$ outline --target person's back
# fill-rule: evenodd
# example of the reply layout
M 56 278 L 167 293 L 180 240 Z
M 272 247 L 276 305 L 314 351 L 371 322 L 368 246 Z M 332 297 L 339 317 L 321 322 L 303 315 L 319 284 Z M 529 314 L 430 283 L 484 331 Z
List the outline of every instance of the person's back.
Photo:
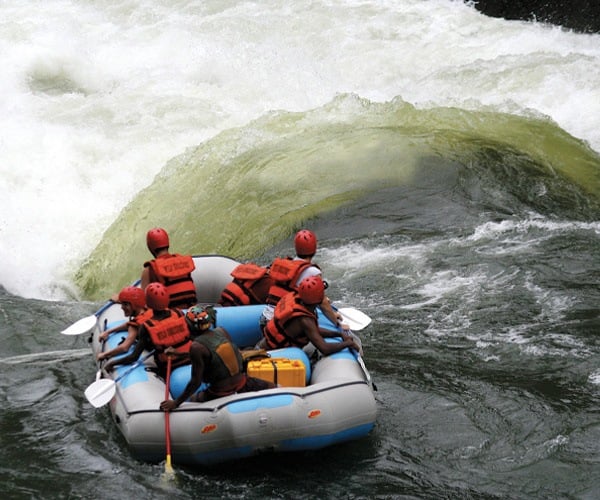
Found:
M 264 342 L 259 346 L 268 349 L 273 349 L 285 347 L 304 347 L 310 342 L 324 355 L 339 351 L 347 347 L 358 349 L 357 343 L 347 334 L 342 332 L 326 330 L 319 327 L 317 315 L 315 311 L 317 306 L 322 303 L 324 296 L 324 284 L 320 276 L 311 276 L 304 279 L 296 291 L 290 292 L 283 297 L 275 307 L 273 318 L 268 321 L 263 330 Z M 324 337 L 342 337 L 342 341 L 333 343 L 325 342 Z
M 193 258 L 188 255 L 173 254 L 169 252 L 169 235 L 163 228 L 153 228 L 147 232 L 147 246 L 154 258 L 144 263 L 144 267 L 141 278 L 141 288 L 145 290 L 149 283 L 158 282 L 162 284 L 167 288 L 170 298 L 169 307 L 183 309 L 190 307 L 197 303 L 196 288 L 191 275 L 195 268 Z
M 266 299 L 266 303 L 275 306 L 283 296 L 290 292 L 297 290 L 298 281 L 300 276 L 309 268 L 316 268 L 319 275 L 321 271 L 308 259 L 298 257 L 294 258 L 288 257 L 278 257 L 271 262 L 269 274 L 272 280 L 272 284 L 268 292 Z
M 263 326 L 273 317 L 274 307 L 283 296 L 292 291 L 297 291 L 301 282 L 309 277 L 316 276 L 322 277 L 321 268 L 312 261 L 317 249 L 317 237 L 311 230 L 303 229 L 297 232 L 294 238 L 295 258 L 276 258 L 270 266 L 270 274 L 274 281 L 267 298 L 267 304 L 260 321 Z M 332 323 L 341 325 L 343 317 L 333 309 L 329 299 L 325 294 L 319 306 L 325 315 Z
M 226 331 L 219 327 L 215 327 L 196 337 L 193 341 L 204 346 L 212 354 L 205 365 L 203 377 L 203 382 L 210 383 L 214 390 L 222 381 L 228 378 L 233 377 L 243 372 L 243 361 L 241 353 L 232 341 Z M 229 387 L 225 389 L 228 392 L 236 387 Z
M 141 327 L 148 335 L 155 350 L 155 357 L 160 373 L 164 372 L 167 362 L 167 349 L 184 355 L 188 353 L 192 344 L 190 331 L 184 315 L 179 309 L 169 307 L 169 297 L 167 288 L 159 283 L 150 283 L 146 289 L 146 298 L 148 306 L 153 310 L 153 316 L 145 321 Z M 172 366 L 172 368 L 190 362 L 182 355 Z
M 269 269 L 253 263 L 245 263 L 239 265 L 231 272 L 232 280 L 224 289 L 219 300 L 220 305 L 226 307 L 243 305 L 264 304 L 266 303 L 268 293 L 273 281 L 269 273 Z
M 307 329 L 303 318 L 306 318 L 317 325 L 317 316 L 314 310 L 314 307 L 310 308 L 305 305 L 301 299 L 299 293 L 292 291 L 282 297 L 275 307 L 272 319 L 268 321 L 263 330 L 267 349 L 276 349 L 286 347 L 303 347 L 308 344 L 309 339 L 305 331 Z

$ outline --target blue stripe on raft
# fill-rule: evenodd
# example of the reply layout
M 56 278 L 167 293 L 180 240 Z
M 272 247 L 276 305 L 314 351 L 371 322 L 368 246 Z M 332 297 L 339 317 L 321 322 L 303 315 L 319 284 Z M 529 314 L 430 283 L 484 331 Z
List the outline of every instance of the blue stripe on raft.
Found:
M 229 412 L 238 414 L 240 413 L 253 412 L 259 409 L 267 408 L 269 409 L 289 406 L 293 404 L 293 397 L 289 394 L 284 394 L 280 395 L 270 395 L 267 397 L 258 397 L 235 402 L 230 404 L 226 407 Z
M 226 461 L 251 457 L 259 452 L 267 451 L 270 449 L 277 451 L 306 451 L 318 449 L 364 437 L 369 434 L 374 427 L 374 423 L 368 423 L 338 432 L 326 435 L 312 436 L 276 442 L 271 445 L 257 447 L 247 446 L 236 448 L 231 448 L 202 453 L 198 453 L 191 455 L 195 463 L 207 465 L 212 465 Z M 173 461 L 176 462 L 178 455 L 176 451 L 173 454 Z
M 145 367 L 143 364 L 133 370 L 119 381 L 120 386 L 124 389 L 128 387 L 137 383 L 143 382 L 147 382 L 149 379 L 148 374 L 145 369 Z M 120 365 L 115 368 L 116 376 L 119 376 L 126 371 L 131 368 L 131 365 Z
M 311 450 L 326 447 L 334 444 L 357 439 L 367 435 L 374 427 L 374 422 L 372 422 L 331 434 L 323 435 L 310 436 L 282 441 L 279 446 L 279 450 L 284 451 L 294 451 Z

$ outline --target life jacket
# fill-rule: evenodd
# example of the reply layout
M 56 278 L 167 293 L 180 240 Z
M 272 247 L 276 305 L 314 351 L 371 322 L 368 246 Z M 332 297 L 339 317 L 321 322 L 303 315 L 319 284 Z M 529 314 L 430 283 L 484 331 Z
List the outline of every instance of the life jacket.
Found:
M 274 284 L 270 287 L 266 302 L 268 304 L 277 304 L 284 295 L 292 291 L 296 291 L 296 282 L 301 273 L 309 267 L 318 267 L 315 264 L 303 259 L 294 259 L 290 257 L 284 258 L 276 258 L 270 266 L 269 274 L 273 280 Z
M 243 371 L 243 358 L 238 348 L 226 337 L 222 328 L 218 327 L 201 334 L 193 340 L 203 345 L 211 352 L 211 361 L 205 365 L 203 377 L 203 382 L 212 383 L 237 375 Z
M 143 311 L 135 316 L 131 316 L 127 322 L 127 326 L 133 326 L 138 327 L 142 325 L 147 320 L 152 318 L 153 314 L 153 310 L 148 308 Z
M 195 265 L 192 257 L 188 255 L 172 254 L 164 254 L 151 261 L 145 262 L 144 267 L 150 267 L 151 271 L 154 275 L 152 281 L 157 281 L 165 285 L 170 296 L 169 307 L 184 308 L 190 307 L 197 303 L 196 288 L 191 275 L 195 268 Z
M 303 335 L 295 338 L 288 336 L 285 328 L 287 323 L 292 319 L 297 317 L 306 316 L 312 318 L 317 324 L 318 318 L 315 312 L 307 308 L 301 301 L 296 293 L 290 292 L 282 297 L 276 305 L 273 318 L 267 322 L 263 331 L 268 349 L 274 349 L 284 347 L 304 347 L 309 341 L 308 337 Z
M 157 319 L 153 317 L 145 321 L 143 325 L 146 329 L 156 350 L 158 361 L 165 363 L 167 362 L 167 356 L 163 352 L 169 347 L 173 347 L 176 351 L 184 353 L 189 352 L 192 340 L 184 314 L 179 309 L 169 309 L 169 316 L 162 319 Z
M 222 292 L 220 297 L 219 304 L 223 306 L 232 306 L 258 304 L 264 304 L 266 300 L 269 290 L 272 284 L 272 280 L 268 273 L 268 269 L 253 263 L 245 263 L 237 266 L 231 273 L 233 279 L 225 288 Z

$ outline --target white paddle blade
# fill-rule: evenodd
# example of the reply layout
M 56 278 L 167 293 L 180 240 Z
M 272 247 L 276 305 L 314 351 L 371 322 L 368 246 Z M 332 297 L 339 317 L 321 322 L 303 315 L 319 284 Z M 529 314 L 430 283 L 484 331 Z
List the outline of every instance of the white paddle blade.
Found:
M 116 385 L 114 381 L 110 379 L 101 379 L 90 384 L 84 393 L 91 405 L 97 408 L 105 405 L 112 399 L 116 391 Z
M 92 316 L 85 317 L 77 321 L 67 328 L 61 331 L 62 334 L 67 335 L 79 335 L 87 332 L 91 330 L 96 324 L 98 318 L 94 315 L 90 315 Z
M 342 315 L 344 323 L 345 323 L 349 326 L 351 330 L 359 331 L 363 329 L 368 326 L 372 322 L 371 318 L 361 311 L 354 308 L 341 308 L 337 311 Z

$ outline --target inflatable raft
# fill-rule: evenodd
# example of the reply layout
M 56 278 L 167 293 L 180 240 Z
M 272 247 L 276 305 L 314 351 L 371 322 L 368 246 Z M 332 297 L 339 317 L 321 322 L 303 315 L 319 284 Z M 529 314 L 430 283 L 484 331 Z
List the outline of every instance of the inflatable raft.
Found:
M 332 355 L 310 359 L 302 349 L 288 348 L 268 352 L 270 358 L 252 362 L 259 371 L 271 364 L 285 378 L 283 386 L 268 390 L 234 395 L 203 403 L 186 402 L 170 414 L 169 423 L 172 460 L 174 464 L 209 465 L 252 456 L 265 452 L 288 452 L 317 449 L 364 437 L 374 428 L 376 417 L 376 405 L 371 378 L 359 354 L 346 349 Z M 143 461 L 158 463 L 166 459 L 165 415 L 158 406 L 165 398 L 165 381 L 156 375 L 152 356 L 145 352 L 136 364 L 119 366 L 111 374 L 103 373 L 103 377 L 114 380 L 115 393 L 108 404 L 115 424 L 124 437 L 134 457 Z M 193 276 L 197 289 L 199 303 L 216 304 L 222 290 L 231 279 L 230 272 L 239 262 L 224 256 L 194 256 L 196 267 Z M 225 328 L 240 348 L 253 346 L 261 337 L 259 321 L 263 306 L 217 307 L 217 325 Z M 126 336 L 125 332 L 113 333 L 103 345 L 97 339 L 101 332 L 125 321 L 120 304 L 108 303 L 96 313 L 97 322 L 92 334 L 93 357 L 102 350 L 112 349 Z M 182 392 L 190 377 L 190 366 L 184 366 L 173 371 L 170 382 L 171 397 L 176 397 Z M 332 329 L 336 329 L 324 316 L 320 316 L 320 325 Z M 286 370 L 289 366 L 295 374 L 287 378 Z

